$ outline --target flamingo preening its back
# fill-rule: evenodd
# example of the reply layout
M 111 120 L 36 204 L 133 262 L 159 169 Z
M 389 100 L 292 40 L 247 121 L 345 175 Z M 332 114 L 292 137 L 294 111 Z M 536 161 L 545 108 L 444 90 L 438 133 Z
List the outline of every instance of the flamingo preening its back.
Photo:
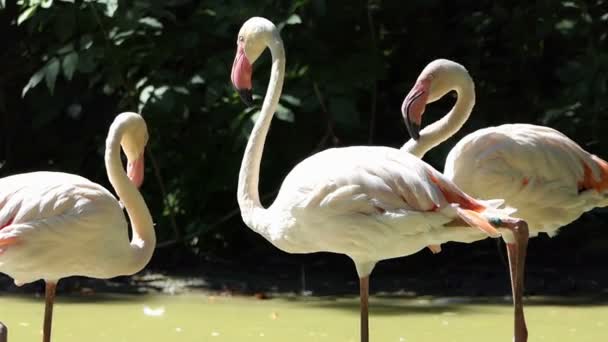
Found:
M 480 239 L 489 236 L 509 235 L 515 241 L 525 244 L 527 240 L 526 222 L 509 217 L 510 210 L 498 208 L 502 200 L 479 201 L 464 193 L 437 171 L 411 154 L 391 148 L 365 146 L 329 149 L 315 154 L 296 165 L 286 177 L 273 204 L 267 208 L 261 206 L 258 189 L 260 164 L 265 141 L 282 89 L 285 66 L 285 53 L 279 31 L 268 19 L 254 17 L 244 23 L 238 34 L 236 55 L 231 74 L 232 83 L 246 103 L 251 103 L 252 65 L 267 47 L 271 50 L 272 60 L 270 80 L 262 107 L 246 146 L 239 175 L 237 197 L 244 223 L 281 250 L 291 253 L 331 252 L 345 254 L 353 260 L 360 280 L 361 308 L 361 341 L 368 341 L 368 299 L 369 277 L 377 261 L 413 254 L 430 245 L 432 249 L 446 241 Z
M 57 282 L 62 278 L 77 275 L 103 279 L 138 273 L 149 261 L 155 248 L 156 240 L 152 218 L 138 188 L 143 181 L 144 166 L 143 161 L 144 151 L 148 138 L 147 127 L 142 117 L 134 113 L 122 113 L 116 117 L 110 128 L 106 143 L 105 163 L 109 180 L 128 213 L 132 229 L 132 238 L 129 242 L 128 224 L 119 201 L 107 190 L 101 186 L 77 175 L 57 172 L 37 172 L 14 175 L 0 179 L 0 271 L 12 277 L 18 286 L 41 279 L 46 282 L 46 302 L 43 335 L 43 342 L 50 342 L 53 304 Z M 123 168 L 120 155 L 121 146 L 128 159 L 127 172 Z

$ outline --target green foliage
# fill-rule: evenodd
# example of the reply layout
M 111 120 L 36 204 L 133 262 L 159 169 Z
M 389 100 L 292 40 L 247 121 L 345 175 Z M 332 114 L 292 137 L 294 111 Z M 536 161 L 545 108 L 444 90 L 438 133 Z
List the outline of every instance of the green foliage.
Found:
M 102 157 L 103 142 L 110 120 L 121 111 L 143 112 L 150 127 L 151 136 L 144 194 L 155 216 L 160 243 L 176 239 L 193 254 L 228 253 L 235 249 L 253 251 L 259 240 L 241 224 L 235 200 L 236 182 L 243 148 L 259 108 L 268 77 L 270 59 L 267 54 L 257 63 L 254 74 L 255 108 L 246 109 L 232 89 L 229 76 L 239 27 L 249 16 L 262 15 L 274 21 L 281 30 L 287 52 L 287 80 L 265 153 L 262 168 L 261 192 L 268 203 L 288 170 L 315 150 L 335 145 L 372 144 L 399 146 L 408 138 L 399 113 L 400 103 L 423 66 L 436 57 L 451 58 L 464 64 L 474 77 L 479 100 L 472 118 L 460 136 L 480 127 L 508 122 L 533 122 L 557 127 L 600 156 L 608 145 L 601 132 L 607 128 L 608 84 L 607 15 L 603 1 L 519 1 L 504 5 L 489 1 L 379 1 L 359 2 L 316 0 L 195 1 L 93 0 L 21 0 L 0 10 L 0 27 L 8 36 L 0 58 L 3 78 L 0 82 L 0 110 L 5 118 L 1 162 L 3 175 L 34 169 L 54 169 L 82 174 L 107 185 Z M 441 169 L 449 144 L 444 144 L 431 154 L 431 163 Z M 425 120 L 439 117 L 451 104 L 444 101 L 429 107 Z

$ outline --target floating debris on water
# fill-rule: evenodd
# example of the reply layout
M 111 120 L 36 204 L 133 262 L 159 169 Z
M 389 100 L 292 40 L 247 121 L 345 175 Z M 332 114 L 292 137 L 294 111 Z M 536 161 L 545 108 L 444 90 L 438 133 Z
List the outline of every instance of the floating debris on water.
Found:
M 143 311 L 144 315 L 148 316 L 157 317 L 164 315 L 165 311 L 165 308 L 161 306 L 162 307 L 155 308 L 151 308 L 147 306 L 144 306 Z

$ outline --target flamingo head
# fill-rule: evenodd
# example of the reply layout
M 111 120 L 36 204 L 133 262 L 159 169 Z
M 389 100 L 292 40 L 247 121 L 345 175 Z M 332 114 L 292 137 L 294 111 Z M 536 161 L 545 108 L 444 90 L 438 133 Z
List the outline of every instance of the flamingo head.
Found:
M 422 117 L 425 110 L 426 104 L 434 102 L 438 100 L 452 90 L 457 90 L 455 85 L 460 84 L 459 80 L 465 75 L 470 78 L 465 68 L 461 65 L 455 62 L 444 59 L 437 59 L 428 64 L 422 71 L 413 87 L 405 98 L 401 108 L 403 117 L 410 136 L 415 140 L 420 139 L 420 132 Z
M 264 18 L 258 17 L 253 17 L 246 21 L 240 29 L 237 40 L 237 50 L 231 72 L 231 80 L 234 87 L 239 94 L 244 103 L 249 106 L 253 104 L 252 91 L 252 66 L 277 33 L 278 31 L 272 22 Z
M 127 175 L 132 182 L 139 188 L 142 184 L 144 179 L 144 151 L 149 137 L 147 127 L 143 119 L 140 115 L 133 113 L 128 113 L 133 115 L 129 121 L 129 125 L 125 129 L 124 133 L 121 140 L 121 146 L 127 158 Z
M 430 87 L 432 80 L 432 75 L 427 75 L 429 76 L 422 79 L 418 79 L 415 84 L 406 97 L 401 108 L 406 127 L 410 135 L 414 140 L 418 140 L 420 137 L 419 131 L 420 131 L 422 117 L 428 100 Z

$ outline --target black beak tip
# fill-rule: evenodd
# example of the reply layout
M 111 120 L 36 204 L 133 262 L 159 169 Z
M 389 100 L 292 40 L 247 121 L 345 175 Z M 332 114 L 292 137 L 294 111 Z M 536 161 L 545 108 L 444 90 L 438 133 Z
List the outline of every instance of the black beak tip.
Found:
M 253 104 L 252 89 L 248 89 L 244 88 L 246 89 L 237 89 L 237 91 L 241 99 L 246 106 L 252 106 Z
M 412 122 L 411 121 L 406 119 L 405 121 L 406 127 L 412 139 L 417 140 L 420 138 L 420 125 L 417 124 Z

